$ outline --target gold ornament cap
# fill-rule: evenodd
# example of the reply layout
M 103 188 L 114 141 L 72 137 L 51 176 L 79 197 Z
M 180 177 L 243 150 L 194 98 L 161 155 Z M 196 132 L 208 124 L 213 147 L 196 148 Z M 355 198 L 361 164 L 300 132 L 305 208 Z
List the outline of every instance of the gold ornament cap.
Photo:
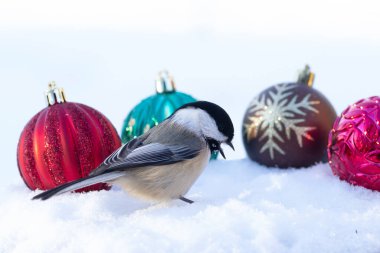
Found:
M 66 99 L 63 88 L 58 88 L 56 87 L 56 83 L 53 81 L 51 81 L 48 85 L 48 89 L 45 93 L 46 101 L 47 101 L 47 105 L 50 106 L 61 103 L 65 103 L 66 101 Z
M 311 72 L 310 70 L 310 66 L 308 65 L 306 65 L 302 71 L 299 74 L 298 78 L 297 83 L 301 83 L 306 85 L 311 88 L 313 85 L 315 78 L 315 73 Z
M 175 92 L 176 91 L 175 84 L 173 77 L 171 76 L 167 70 L 163 70 L 159 72 L 156 81 L 156 91 L 158 94 Z

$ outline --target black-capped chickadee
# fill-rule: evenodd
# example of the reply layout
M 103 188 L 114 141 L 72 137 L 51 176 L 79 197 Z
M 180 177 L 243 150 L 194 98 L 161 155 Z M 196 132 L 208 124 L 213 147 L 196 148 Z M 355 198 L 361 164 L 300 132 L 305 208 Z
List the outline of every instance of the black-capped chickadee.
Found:
M 45 200 L 53 196 L 99 183 L 105 183 L 118 185 L 132 195 L 140 198 L 157 201 L 164 201 L 172 199 L 180 199 L 189 203 L 194 202 L 184 197 L 184 196 L 209 162 L 211 152 L 218 151 L 225 158 L 221 145 L 223 142 L 233 148 L 232 141 L 234 134 L 234 129 L 231 119 L 224 109 L 214 103 L 202 101 L 186 104 L 178 109 L 168 118 L 141 136 L 125 144 L 111 154 L 100 166 L 90 173 L 88 177 L 67 183 L 37 195 L 33 199 Z

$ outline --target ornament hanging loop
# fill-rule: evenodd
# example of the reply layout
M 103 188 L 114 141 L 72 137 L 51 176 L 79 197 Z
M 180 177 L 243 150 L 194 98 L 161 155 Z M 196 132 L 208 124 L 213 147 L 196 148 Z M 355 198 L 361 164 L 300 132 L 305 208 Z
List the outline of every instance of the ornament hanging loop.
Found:
M 173 77 L 171 76 L 167 70 L 163 70 L 159 72 L 156 81 L 156 91 L 158 94 L 175 92 L 175 85 Z
M 66 102 L 66 99 L 63 88 L 58 88 L 56 87 L 56 83 L 53 81 L 51 81 L 48 85 L 48 89 L 46 93 L 45 91 L 45 95 L 48 107 L 49 106 L 51 106 L 55 104 L 64 103 Z
M 301 83 L 307 85 L 308 87 L 312 87 L 315 79 L 315 75 L 314 73 L 310 71 L 310 67 L 311 66 L 307 65 L 305 67 L 300 73 L 298 77 L 297 83 Z

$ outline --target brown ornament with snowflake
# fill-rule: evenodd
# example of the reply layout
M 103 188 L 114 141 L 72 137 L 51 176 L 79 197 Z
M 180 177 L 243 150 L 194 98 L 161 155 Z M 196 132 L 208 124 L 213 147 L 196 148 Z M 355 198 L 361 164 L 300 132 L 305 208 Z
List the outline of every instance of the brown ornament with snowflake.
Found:
M 307 167 L 321 161 L 326 162 L 327 160 L 326 147 L 328 139 L 328 134 L 337 116 L 335 110 L 331 104 L 323 94 L 312 88 L 314 76 L 310 69 L 307 65 L 300 75 L 297 83 L 284 83 L 272 86 L 262 92 L 252 100 L 245 114 L 243 124 L 243 142 L 248 155 L 251 159 L 261 164 L 271 167 L 287 168 L 292 167 L 298 168 L 303 167 Z

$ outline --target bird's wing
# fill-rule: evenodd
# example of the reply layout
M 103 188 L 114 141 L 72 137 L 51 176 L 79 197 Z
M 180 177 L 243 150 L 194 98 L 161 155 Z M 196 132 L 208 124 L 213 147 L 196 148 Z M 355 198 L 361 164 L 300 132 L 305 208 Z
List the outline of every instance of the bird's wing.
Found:
M 120 171 L 128 169 L 154 165 L 156 166 L 172 164 L 174 163 L 193 158 L 199 153 L 199 149 L 192 148 L 184 145 L 170 145 L 158 143 L 152 143 L 144 145 L 137 141 L 133 147 L 133 150 L 130 146 L 128 149 L 128 143 L 117 150 L 112 154 L 95 170 L 90 174 L 91 176 L 116 171 Z
M 168 145 L 157 143 L 150 143 L 152 144 L 145 145 L 135 149 L 125 157 L 119 157 L 116 155 L 113 159 L 107 170 L 105 172 L 117 171 L 147 166 L 153 166 L 167 165 L 194 158 L 199 152 L 199 150 L 191 148 L 187 146 L 175 145 Z
M 95 169 L 88 175 L 90 176 L 99 175 L 101 174 L 109 168 L 111 164 L 113 164 L 121 160 L 122 157 L 127 157 L 132 151 L 141 146 L 143 146 L 143 143 L 146 138 L 146 136 L 144 135 L 134 139 L 123 145 L 118 149 L 116 150 L 110 155 Z

